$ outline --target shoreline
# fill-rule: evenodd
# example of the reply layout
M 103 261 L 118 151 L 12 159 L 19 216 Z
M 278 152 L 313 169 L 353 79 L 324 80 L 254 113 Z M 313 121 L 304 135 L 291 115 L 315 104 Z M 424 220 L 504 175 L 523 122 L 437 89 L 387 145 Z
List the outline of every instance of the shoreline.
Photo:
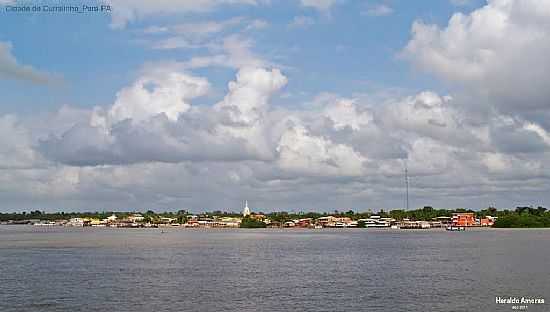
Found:
M 444 227 L 422 228 L 385 228 L 373 227 L 369 228 L 347 227 L 330 227 L 318 228 L 296 227 L 278 227 L 256 228 L 224 227 L 197 227 L 175 226 L 141 227 L 128 227 L 106 226 L 75 226 L 53 225 L 12 224 L 0 224 L 0 228 L 16 228 L 49 229 L 69 229 L 96 230 L 140 230 L 173 231 L 226 231 L 230 230 L 237 231 L 243 231 L 282 232 L 280 231 L 291 232 L 333 232 L 344 231 L 367 232 L 389 232 L 393 233 L 402 232 L 450 232 Z M 461 232 L 471 232 L 513 230 L 517 231 L 524 230 L 550 230 L 550 228 L 546 227 L 499 228 L 497 227 L 466 227 L 466 230 Z

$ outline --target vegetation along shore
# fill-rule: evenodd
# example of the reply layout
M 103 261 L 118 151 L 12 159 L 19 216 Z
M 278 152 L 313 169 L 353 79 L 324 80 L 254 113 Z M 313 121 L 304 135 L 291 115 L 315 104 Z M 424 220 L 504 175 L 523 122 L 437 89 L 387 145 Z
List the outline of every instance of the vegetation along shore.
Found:
M 290 212 L 252 213 L 248 211 L 244 213 L 215 211 L 196 214 L 183 210 L 175 212 L 155 212 L 151 210 L 144 212 L 116 212 L 112 211 L 96 212 L 52 212 L 48 213 L 37 210 L 26 212 L 0 213 L 0 223 L 5 224 L 64 225 L 75 226 L 96 226 L 141 227 L 175 226 L 194 227 L 232 227 L 251 228 L 282 227 L 286 228 L 295 227 L 320 228 L 325 227 L 347 227 L 366 228 L 371 227 L 386 228 L 424 228 L 441 227 L 453 225 L 466 226 L 485 226 L 499 228 L 539 228 L 550 227 L 550 211 L 543 207 L 518 207 L 514 209 L 497 210 L 493 207 L 477 211 L 465 209 L 438 209 L 428 206 L 414 210 L 396 210 L 372 212 L 337 211 L 320 213 L 316 212 Z

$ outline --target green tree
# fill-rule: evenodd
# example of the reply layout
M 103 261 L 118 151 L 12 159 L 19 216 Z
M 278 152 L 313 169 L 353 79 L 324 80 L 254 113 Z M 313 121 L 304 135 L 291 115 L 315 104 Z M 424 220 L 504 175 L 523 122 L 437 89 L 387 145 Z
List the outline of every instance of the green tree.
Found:
M 246 217 L 242 219 L 240 226 L 242 228 L 265 228 L 266 226 L 267 225 L 263 222 L 250 217 Z

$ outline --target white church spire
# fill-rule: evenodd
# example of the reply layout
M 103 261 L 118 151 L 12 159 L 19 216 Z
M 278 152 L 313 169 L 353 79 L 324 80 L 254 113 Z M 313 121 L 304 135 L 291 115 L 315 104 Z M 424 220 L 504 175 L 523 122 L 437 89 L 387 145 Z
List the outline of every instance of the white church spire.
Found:
M 247 200 L 245 200 L 245 206 L 242 213 L 244 217 L 249 216 L 251 213 L 250 209 L 249 209 Z

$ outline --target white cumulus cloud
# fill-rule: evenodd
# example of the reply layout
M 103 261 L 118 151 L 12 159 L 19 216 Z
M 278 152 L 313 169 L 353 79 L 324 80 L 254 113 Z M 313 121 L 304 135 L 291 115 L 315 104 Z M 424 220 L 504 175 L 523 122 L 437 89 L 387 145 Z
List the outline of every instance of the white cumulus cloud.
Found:
M 530 111 L 547 108 L 550 91 L 545 85 L 550 77 L 550 73 L 547 69 L 550 65 L 550 59 L 546 56 L 550 55 L 550 1 L 519 0 L 489 0 L 486 5 L 467 14 L 455 13 L 450 19 L 446 28 L 416 20 L 412 27 L 412 37 L 402 53 L 418 67 L 448 81 L 458 83 L 475 93 L 477 97 L 487 96 L 494 105 L 507 112 L 526 114 Z
M 188 110 L 191 105 L 186 101 L 200 96 L 205 95 L 209 88 L 209 83 L 205 78 L 197 77 L 179 72 L 168 72 L 161 70 L 157 72 L 148 73 L 140 78 L 130 86 L 120 90 L 117 94 L 115 103 L 109 111 L 109 121 L 116 122 L 126 119 L 130 119 L 133 121 L 140 121 L 162 113 L 172 120 L 177 120 L 179 114 Z

